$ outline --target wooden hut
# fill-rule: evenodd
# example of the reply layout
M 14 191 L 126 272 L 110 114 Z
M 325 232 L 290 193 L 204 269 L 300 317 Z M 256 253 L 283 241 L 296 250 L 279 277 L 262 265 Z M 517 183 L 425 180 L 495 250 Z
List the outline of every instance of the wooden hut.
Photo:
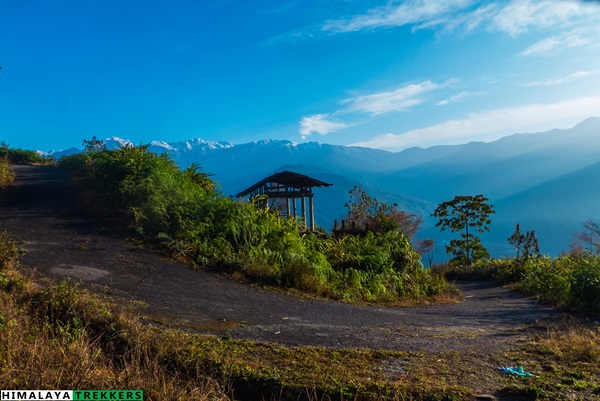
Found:
M 253 185 L 235 196 L 240 197 L 251 196 L 249 197 L 266 196 L 261 206 L 268 207 L 268 200 L 275 200 L 280 199 L 286 202 L 281 213 L 295 218 L 298 216 L 297 203 L 299 199 L 301 215 L 305 225 L 309 222 L 308 227 L 311 231 L 315 229 L 315 224 L 313 194 L 312 188 L 317 187 L 329 187 L 333 185 L 307 176 L 289 171 L 284 171 L 270 176 Z M 309 199 L 308 216 L 306 208 L 306 199 Z

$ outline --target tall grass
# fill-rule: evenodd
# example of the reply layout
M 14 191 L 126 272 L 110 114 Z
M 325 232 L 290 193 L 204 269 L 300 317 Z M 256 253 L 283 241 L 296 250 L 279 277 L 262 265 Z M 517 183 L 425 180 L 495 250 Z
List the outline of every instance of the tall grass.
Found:
M 14 171 L 11 166 L 9 160 L 6 158 L 0 158 L 0 188 L 10 185 L 14 180 L 15 176 Z
M 5 233 L 0 233 L 0 386 L 5 389 L 25 389 L 92 388 L 103 389 L 136 388 L 145 389 L 146 399 L 155 400 L 174 400 L 181 399 L 200 400 L 226 398 L 224 388 L 212 378 L 200 372 L 196 374 L 174 372 L 168 362 L 177 351 L 177 340 L 169 337 L 168 333 L 157 333 L 155 329 L 143 326 L 107 300 L 77 289 L 67 282 L 43 287 L 20 274 L 17 269 L 20 251 L 18 243 Z
M 354 301 L 392 301 L 402 297 L 417 299 L 446 291 L 449 287 L 443 278 L 423 268 L 418 254 L 411 246 L 408 238 L 398 231 L 389 231 L 383 235 L 349 236 L 340 239 L 319 237 L 309 232 L 301 232 L 298 224 L 292 219 L 283 218 L 274 210 L 262 210 L 252 202 L 237 202 L 222 195 L 212 180 L 195 165 L 181 172 L 167 155 L 158 156 L 148 151 L 147 146 L 127 147 L 121 149 L 96 151 L 64 158 L 61 163 L 81 179 L 85 188 L 105 200 L 105 205 L 97 205 L 125 216 L 136 235 L 149 244 L 189 263 L 220 270 L 254 281 L 291 288 L 339 299 Z

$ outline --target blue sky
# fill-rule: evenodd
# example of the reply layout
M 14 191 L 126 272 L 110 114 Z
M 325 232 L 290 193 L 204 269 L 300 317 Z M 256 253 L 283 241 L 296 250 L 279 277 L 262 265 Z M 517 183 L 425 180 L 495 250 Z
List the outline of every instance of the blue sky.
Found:
M 408 147 L 463 143 L 475 140 L 489 141 L 512 133 L 571 127 L 587 117 L 600 115 L 600 1 L 551 0 L 507 0 L 503 1 L 439 0 L 382 1 L 364 0 L 158 1 L 0 0 L 0 139 L 16 147 L 46 150 L 80 146 L 83 138 L 118 136 L 140 144 L 155 140 L 177 141 L 193 138 L 240 143 L 267 138 L 366 146 L 397 151 Z

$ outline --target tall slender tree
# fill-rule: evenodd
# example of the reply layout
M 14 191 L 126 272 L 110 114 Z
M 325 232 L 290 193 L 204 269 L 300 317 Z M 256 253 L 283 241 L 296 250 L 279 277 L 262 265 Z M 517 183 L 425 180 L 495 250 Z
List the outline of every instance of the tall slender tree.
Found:
M 461 239 L 453 240 L 450 245 L 446 246 L 446 251 L 453 254 L 457 260 L 461 260 L 470 265 L 474 258 L 479 259 L 488 256 L 487 250 L 481 243 L 480 238 L 473 233 L 482 233 L 489 230 L 489 226 L 491 223 L 490 215 L 495 213 L 493 206 L 488 204 L 489 199 L 480 194 L 473 196 L 457 196 L 452 200 L 441 203 L 435 210 L 431 216 L 439 218 L 436 227 L 441 227 L 441 232 L 447 229 L 453 232 L 461 233 Z M 477 253 L 472 251 L 477 249 Z

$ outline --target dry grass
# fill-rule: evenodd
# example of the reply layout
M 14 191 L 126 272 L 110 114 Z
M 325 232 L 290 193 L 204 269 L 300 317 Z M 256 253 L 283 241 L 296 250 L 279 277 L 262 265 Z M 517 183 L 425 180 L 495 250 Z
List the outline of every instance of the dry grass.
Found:
M 560 399 L 579 400 L 600 400 L 600 326 L 596 323 L 578 320 L 567 315 L 561 322 L 541 325 L 528 343 L 518 352 L 510 355 L 515 364 L 525 366 L 539 377 L 532 380 L 524 380 L 512 377 L 505 378 L 505 387 L 502 392 L 530 397 L 525 399 L 554 400 Z
M 360 349 L 337 349 L 314 347 L 292 347 L 192 334 L 177 330 L 145 324 L 130 310 L 119 308 L 109 299 L 80 290 L 67 283 L 36 282 L 20 274 L 14 266 L 19 257 L 19 246 L 5 234 L 0 234 L 0 387 L 7 389 L 143 389 L 146 400 L 226 400 L 230 399 L 339 400 L 470 400 L 473 394 L 500 392 L 521 399 L 600 399 L 600 334 L 598 328 L 572 320 L 540 327 L 530 341 L 514 352 L 506 355 L 485 355 L 477 351 L 458 353 L 409 353 Z M 499 375 L 497 367 L 509 364 L 523 366 L 540 377 L 530 380 Z
M 383 351 L 310 347 L 289 347 L 186 333 L 178 330 L 142 324 L 140 319 L 130 311 L 119 308 L 109 299 L 81 290 L 68 283 L 35 282 L 19 273 L 15 266 L 19 256 L 18 245 L 4 233 L 0 247 L 0 334 L 0 387 L 7 389 L 143 389 L 146 400 L 291 399 L 322 400 L 441 400 L 460 399 L 469 393 L 465 387 L 436 380 L 421 380 L 418 369 L 397 373 L 389 367 L 402 360 L 408 366 L 417 366 L 423 355 Z
M 8 159 L 0 158 L 0 188 L 7 186 L 13 183 L 15 176 L 14 171 L 9 163 Z
M 16 258 L 14 242 L 8 246 L 0 247 L 0 260 L 3 265 L 0 273 L 0 387 L 7 389 L 59 389 L 64 388 L 85 389 L 143 389 L 147 400 L 203 400 L 227 399 L 227 392 L 215 380 L 204 374 L 188 374 L 184 376 L 170 370 L 167 361 L 171 356 L 175 342 L 166 341 L 164 334 L 143 325 L 125 311 L 119 310 L 107 300 L 83 291 L 79 291 L 67 284 L 49 285 L 38 285 L 15 270 L 14 265 Z

